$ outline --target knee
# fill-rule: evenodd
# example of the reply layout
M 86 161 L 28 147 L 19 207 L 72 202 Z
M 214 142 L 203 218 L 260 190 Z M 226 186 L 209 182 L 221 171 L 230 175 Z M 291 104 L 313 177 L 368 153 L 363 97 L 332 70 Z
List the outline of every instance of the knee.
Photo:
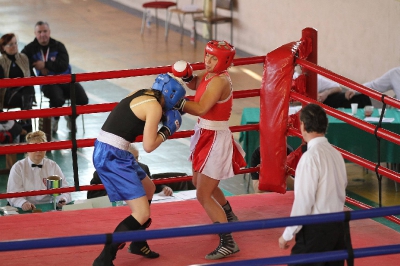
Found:
M 77 105 L 84 105 L 88 104 L 89 100 L 87 95 L 83 87 L 79 84 L 80 85 L 76 87 L 77 91 L 76 93 L 77 97 L 76 99 L 77 103 Z
M 52 95 L 48 97 L 50 101 L 50 107 L 54 108 L 55 107 L 62 107 L 64 105 L 65 101 L 65 99 L 57 95 Z
M 195 187 L 197 187 L 197 179 L 196 178 L 192 178 L 192 182 Z
M 202 190 L 197 189 L 196 192 L 196 196 L 199 203 L 203 206 L 206 204 L 209 199 L 211 199 L 211 195 L 205 194 L 207 193 L 202 192 Z
M 78 97 L 77 100 L 77 105 L 87 105 L 89 101 L 88 102 L 88 98 L 86 95 L 83 97 Z
M 148 221 L 150 217 L 150 209 L 146 210 L 148 211 L 144 210 L 136 211 L 131 214 L 138 222 L 142 225 Z

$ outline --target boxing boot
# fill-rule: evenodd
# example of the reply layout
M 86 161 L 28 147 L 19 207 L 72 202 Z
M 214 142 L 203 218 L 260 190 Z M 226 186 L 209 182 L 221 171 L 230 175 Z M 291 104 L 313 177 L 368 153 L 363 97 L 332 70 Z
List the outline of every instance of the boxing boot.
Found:
M 140 255 L 146 258 L 154 259 L 159 257 L 159 253 L 152 251 L 147 243 L 147 241 L 134 241 L 136 242 L 131 242 L 130 246 L 128 248 L 128 252 L 132 254 Z M 150 226 L 151 222 L 151 218 L 149 218 L 140 228 L 139 230 L 144 230 Z
M 212 252 L 206 255 L 205 258 L 209 260 L 214 260 L 223 258 L 231 255 L 240 251 L 240 250 L 238 246 L 230 233 L 222 233 L 224 234 L 219 234 L 220 239 L 220 243 L 218 247 Z
M 238 221 L 238 217 L 234 214 L 232 209 L 228 201 L 227 202 L 226 204 L 222 206 L 225 212 L 228 222 L 231 222 Z
M 117 252 L 125 246 L 125 243 L 112 243 L 110 244 L 106 244 L 103 249 L 99 256 L 94 260 L 93 265 L 94 266 L 112 266 L 114 265 L 112 261 L 113 261 L 116 257 Z M 114 233 L 116 232 L 131 231 L 140 229 L 141 225 L 140 224 L 133 216 L 130 215 L 122 221 L 116 228 L 114 231 Z

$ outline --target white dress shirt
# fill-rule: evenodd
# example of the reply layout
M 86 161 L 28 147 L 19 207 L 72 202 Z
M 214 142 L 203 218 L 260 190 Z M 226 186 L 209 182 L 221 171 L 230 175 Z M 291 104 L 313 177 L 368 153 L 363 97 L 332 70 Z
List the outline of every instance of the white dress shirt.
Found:
M 318 93 L 320 93 L 331 88 L 339 87 L 342 86 L 338 83 L 323 76 L 319 74 L 317 74 L 317 89 Z M 293 79 L 296 79 L 299 75 L 297 72 L 294 72 Z
M 347 179 L 347 175 L 344 160 L 340 153 L 331 145 L 325 137 L 317 137 L 309 141 L 307 145 L 307 151 L 302 156 L 297 166 L 296 171 L 294 194 L 295 197 L 290 217 L 297 216 L 337 212 L 343 211 L 346 193 Z M 286 227 L 283 236 L 284 240 L 290 241 L 293 237 L 303 226 L 294 226 Z
M 340 84 L 327 78 L 323 76 L 318 74 L 317 77 L 317 88 L 319 93 L 320 93 L 331 88 L 340 87 Z
M 397 99 L 400 99 L 400 67 L 398 67 L 390 70 L 380 77 L 372 81 L 362 84 L 366 87 L 373 89 L 382 93 L 391 90 L 393 90 L 395 94 Z
M 60 168 L 57 163 L 45 157 L 41 162 L 42 168 L 31 166 L 33 162 L 27 156 L 26 158 L 18 161 L 11 168 L 7 186 L 7 193 L 14 192 L 21 192 L 47 189 L 46 180 L 49 176 L 56 175 L 62 177 L 62 187 L 68 187 L 68 184 Z M 30 196 L 26 197 L 12 198 L 7 199 L 11 206 L 20 207 L 27 201 L 31 202 L 33 204 L 51 203 L 53 197 L 50 193 L 46 195 Z M 68 204 L 71 200 L 71 193 L 64 193 L 56 197 L 56 203 L 63 198 Z

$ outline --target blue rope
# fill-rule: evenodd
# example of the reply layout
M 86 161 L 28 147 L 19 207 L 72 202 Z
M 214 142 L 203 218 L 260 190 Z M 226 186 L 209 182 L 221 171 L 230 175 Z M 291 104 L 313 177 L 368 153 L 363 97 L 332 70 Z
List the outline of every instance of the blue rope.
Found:
M 336 222 L 345 221 L 345 212 L 338 212 L 336 213 L 291 217 L 268 219 L 228 223 L 206 225 L 164 229 L 146 230 L 142 230 L 126 232 L 113 233 L 112 243 L 118 243 L 132 241 L 141 241 L 151 239 L 157 239 L 212 234 L 236 232 L 284 227 L 295 225 L 304 225 L 331 222 Z M 33 249 L 52 248 L 72 246 L 78 246 L 98 244 L 103 244 L 110 240 L 109 234 L 95 234 L 97 235 L 76 236 L 38 239 L 6 241 L 0 242 L 0 251 L 26 250 Z M 374 209 L 352 211 L 352 220 L 372 218 L 400 214 L 400 206 L 393 206 Z

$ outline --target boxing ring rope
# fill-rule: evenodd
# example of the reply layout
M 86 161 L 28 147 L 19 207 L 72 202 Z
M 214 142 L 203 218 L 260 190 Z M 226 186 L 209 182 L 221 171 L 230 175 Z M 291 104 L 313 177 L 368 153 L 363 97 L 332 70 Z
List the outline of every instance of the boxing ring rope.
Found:
M 342 212 L 330 214 L 282 218 L 215 225 L 196 226 L 176 229 L 165 229 L 119 233 L 45 239 L 0 242 L 0 251 L 43 248 L 97 244 L 104 244 L 111 235 L 114 243 L 128 241 L 186 236 L 263 229 L 301 224 L 305 224 L 362 219 L 400 214 L 400 207 L 383 207 L 378 209 L 359 210 L 348 212 Z M 37 77 L 14 79 L 5 79 L 1 81 L 0 87 L 53 84 L 58 83 L 69 83 L 138 76 L 157 74 L 168 72 L 171 66 L 103 72 L 86 73 L 45 77 Z M 0 114 L 0 120 L 21 119 L 62 115 L 82 114 L 111 111 L 115 103 L 81 106 L 76 106 L 25 111 L 16 111 Z M 76 139 L 73 133 L 73 139 L 69 141 L 60 141 L 41 144 L 32 144 L 8 145 L 0 147 L 0 154 L 40 150 L 63 149 L 73 148 L 75 142 L 77 147 L 89 147 L 94 145 L 94 139 Z M 321 253 L 312 257 L 308 254 L 307 256 L 289 256 L 264 259 L 283 263 L 292 262 L 297 260 L 303 262 L 334 260 L 348 258 L 349 254 L 345 250 L 331 253 Z M 360 257 L 374 255 L 400 253 L 400 245 L 394 245 L 375 248 L 354 250 L 355 257 Z M 285 45 L 286 49 L 291 46 L 292 52 L 299 51 L 301 56 L 291 62 L 287 62 L 286 68 L 294 67 L 289 65 L 296 61 L 311 70 L 316 66 L 300 61 L 305 53 L 303 45 L 311 45 L 307 42 L 309 37 L 303 30 L 303 37 L 301 41 Z M 22 193 L 31 193 L 52 194 L 58 192 L 70 192 L 83 190 L 92 190 L 105 189 L 102 185 L 79 186 L 79 184 L 74 187 L 15 193 L 19 196 L 26 195 Z M 260 105 L 261 109 L 265 108 L 265 92 L 263 87 L 245 92 L 234 92 L 234 98 L 239 98 L 260 96 Z M 235 66 L 262 63 L 266 64 L 268 57 L 260 56 L 233 60 Z M 256 130 L 263 131 L 265 126 L 259 127 L 265 122 L 260 117 L 260 124 L 230 127 L 233 132 Z M 374 165 L 370 162 L 343 150 L 339 149 L 346 159 L 350 159 L 357 163 L 362 163 L 373 169 Z M 395 180 L 400 176 L 395 172 L 377 165 L 376 169 L 380 174 L 385 175 Z M 382 138 L 395 139 L 397 134 L 378 128 L 375 133 Z M 304 103 L 312 101 L 301 95 L 291 91 L 290 97 Z M 242 169 L 240 173 L 260 171 L 260 181 L 265 168 L 262 163 L 260 168 Z M 173 135 L 170 139 L 186 137 L 190 136 L 193 131 L 181 131 Z M 349 121 L 365 128 L 368 132 L 373 131 L 370 126 L 356 121 Z M 204 68 L 203 62 L 192 64 L 194 70 L 199 70 Z M 397 106 L 399 103 L 383 97 L 381 101 Z M 327 113 L 331 115 L 343 116 L 336 111 L 328 109 Z M 298 130 L 291 128 L 285 130 L 294 135 L 298 135 Z M 314 80 L 310 84 L 312 94 L 316 89 Z M 11 194 L 0 194 L 0 198 L 8 198 Z M 254 265 L 247 261 L 243 261 L 241 265 Z M 355 118 L 344 116 L 348 121 Z M 269 71 L 265 64 L 264 71 Z M 372 95 L 374 99 L 380 95 Z M 135 142 L 141 141 L 140 136 Z M 350 82 L 343 77 L 344 82 Z M 314 39 L 312 44 L 316 47 Z M 262 142 L 261 147 L 266 146 Z M 266 266 L 269 262 L 263 262 Z M 361 86 L 360 90 L 366 89 Z M 229 262 L 231 266 L 233 262 Z

